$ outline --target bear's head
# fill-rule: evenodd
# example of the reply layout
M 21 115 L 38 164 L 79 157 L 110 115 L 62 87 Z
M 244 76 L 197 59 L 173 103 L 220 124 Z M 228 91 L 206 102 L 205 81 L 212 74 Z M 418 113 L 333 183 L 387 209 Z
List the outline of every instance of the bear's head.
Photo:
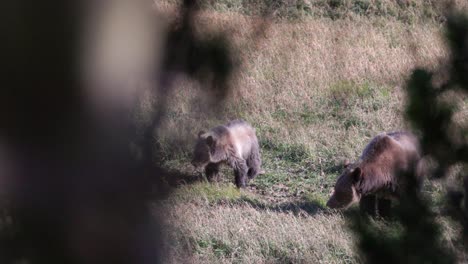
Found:
M 215 149 L 216 143 L 214 137 L 202 131 L 200 131 L 199 135 L 198 133 L 198 138 L 194 149 L 193 158 L 191 162 L 194 167 L 198 168 L 206 166 L 206 165 L 212 161 L 212 160 L 211 156 Z
M 351 165 L 345 167 L 345 170 L 342 174 L 338 179 L 335 185 L 333 194 L 332 195 L 327 203 L 327 207 L 338 209 L 345 209 L 352 205 L 360 200 L 361 196 L 356 189 L 357 184 L 361 181 L 362 177 L 362 171 L 360 167 Z

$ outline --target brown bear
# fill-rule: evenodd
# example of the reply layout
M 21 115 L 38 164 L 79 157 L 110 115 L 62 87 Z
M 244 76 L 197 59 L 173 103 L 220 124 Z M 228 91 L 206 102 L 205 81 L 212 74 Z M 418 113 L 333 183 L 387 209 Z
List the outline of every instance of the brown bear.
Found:
M 404 191 L 408 183 L 408 178 L 404 176 L 413 173 L 416 177 L 418 186 L 422 184 L 421 158 L 419 144 L 417 138 L 409 132 L 393 132 L 389 133 L 382 133 L 376 136 L 365 148 L 359 160 L 354 164 L 347 166 L 342 174 L 337 180 L 333 193 L 326 205 L 331 208 L 346 208 L 359 201 L 361 211 L 368 213 L 372 215 L 379 214 L 382 216 L 388 215 L 391 204 L 391 200 L 399 197 L 402 191 Z
M 218 177 L 219 167 L 221 164 L 226 163 L 234 169 L 235 179 L 235 183 L 238 188 L 246 187 L 247 180 L 253 179 L 256 175 L 260 173 L 261 159 L 259 144 L 255 133 L 255 129 L 246 122 L 242 120 L 234 120 L 225 125 L 221 125 L 213 128 L 207 132 L 200 131 L 195 147 L 192 163 L 196 168 L 205 168 L 205 172 L 208 180 L 210 181 Z

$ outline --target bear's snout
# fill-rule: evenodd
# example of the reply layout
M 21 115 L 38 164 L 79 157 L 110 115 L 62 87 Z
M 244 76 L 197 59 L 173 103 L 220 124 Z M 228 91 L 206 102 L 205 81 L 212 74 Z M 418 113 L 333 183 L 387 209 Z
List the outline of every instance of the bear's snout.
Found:
M 326 206 L 332 209 L 334 209 L 338 208 L 338 204 L 335 198 L 333 197 L 331 197 L 326 204 Z

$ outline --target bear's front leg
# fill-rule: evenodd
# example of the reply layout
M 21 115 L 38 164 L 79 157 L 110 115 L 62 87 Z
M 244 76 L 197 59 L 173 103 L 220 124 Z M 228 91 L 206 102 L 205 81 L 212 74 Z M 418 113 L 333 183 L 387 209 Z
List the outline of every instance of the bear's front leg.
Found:
M 236 185 L 238 188 L 242 188 L 246 187 L 246 183 L 247 177 L 248 168 L 244 160 L 240 162 L 236 162 L 236 164 L 232 167 L 234 168 L 235 180 Z
M 213 163 L 209 163 L 205 168 L 205 173 L 208 181 L 211 182 L 214 180 L 218 180 L 219 166 L 219 164 Z
M 377 212 L 377 199 L 375 195 L 366 195 L 361 198 L 359 204 L 361 214 L 373 216 L 373 217 L 376 216 Z
M 379 216 L 383 217 L 384 218 L 390 218 L 391 216 L 391 200 L 389 199 L 383 198 L 379 198 L 377 202 L 378 212 Z
M 254 167 L 250 168 L 249 167 L 247 175 L 249 180 L 251 180 L 255 178 L 258 174 L 259 172 L 258 168 Z

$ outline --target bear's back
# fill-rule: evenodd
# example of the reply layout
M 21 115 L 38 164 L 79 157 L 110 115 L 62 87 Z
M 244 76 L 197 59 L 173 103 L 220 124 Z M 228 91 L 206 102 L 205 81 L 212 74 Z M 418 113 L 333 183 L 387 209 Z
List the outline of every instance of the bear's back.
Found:
M 239 156 L 246 158 L 249 156 L 252 149 L 253 144 L 257 144 L 256 140 L 255 131 L 248 123 L 242 120 L 234 120 L 226 125 L 229 131 L 229 136 L 231 143 L 235 148 Z
M 413 155 L 419 156 L 420 150 L 419 142 L 416 136 L 410 133 L 406 132 L 394 132 L 386 134 L 396 141 L 406 154 Z
M 409 133 L 405 132 L 392 132 L 390 133 L 383 133 L 376 136 L 365 148 L 361 156 L 360 166 L 365 175 L 370 177 L 366 184 L 362 187 L 365 192 L 374 192 L 380 189 L 390 189 L 395 192 L 404 182 L 396 177 L 402 172 L 409 172 L 415 169 L 416 164 L 419 159 L 419 151 L 416 137 Z
M 406 159 L 410 156 L 418 155 L 419 151 L 419 147 L 418 142 L 416 137 L 410 133 L 406 132 L 391 132 L 389 133 L 382 133 L 376 136 L 365 148 L 361 156 L 361 160 L 368 163 L 374 162 L 378 162 L 381 160 L 385 160 L 388 162 L 390 158 L 391 160 Z

